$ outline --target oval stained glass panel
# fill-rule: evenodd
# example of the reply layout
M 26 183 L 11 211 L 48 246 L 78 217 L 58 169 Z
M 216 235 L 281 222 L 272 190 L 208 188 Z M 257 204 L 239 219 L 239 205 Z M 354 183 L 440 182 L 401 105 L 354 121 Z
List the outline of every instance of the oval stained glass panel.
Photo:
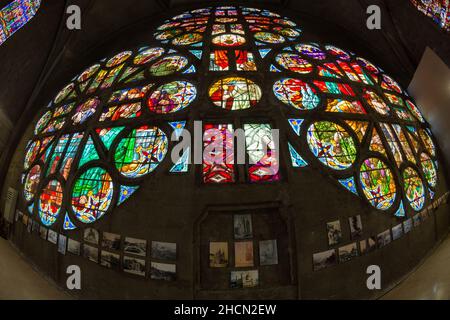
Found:
M 250 80 L 242 77 L 229 77 L 217 81 L 209 88 L 209 96 L 211 100 L 215 105 L 227 110 L 240 110 L 247 109 L 256 105 L 260 101 L 262 94 L 261 88 L 257 84 Z
M 78 106 L 75 113 L 72 117 L 72 120 L 74 125 L 78 124 L 82 124 L 90 118 L 96 111 L 96 110 L 100 103 L 100 100 L 96 97 L 95 97 L 88 100 L 82 104 Z
M 47 111 L 38 121 L 37 123 L 34 131 L 35 135 L 37 135 L 42 132 L 42 131 L 47 125 L 51 119 L 52 117 L 52 111 Z
M 277 55 L 275 59 L 278 64 L 284 68 L 291 71 L 302 74 L 307 74 L 312 72 L 313 70 L 313 65 L 306 60 L 301 58 L 298 54 L 292 53 L 288 53 L 284 52 Z
M 147 103 L 150 111 L 159 114 L 164 114 L 173 113 L 181 110 L 185 108 L 192 103 L 198 93 L 195 86 L 189 82 L 185 81 L 173 81 L 160 86 L 154 91 L 152 93 L 149 98 Z
M 268 32 L 258 32 L 254 34 L 255 39 L 258 41 L 265 42 L 263 43 L 277 44 L 284 43 L 285 41 L 284 37 L 282 35 Z
M 134 58 L 133 63 L 137 65 L 142 65 L 150 62 L 158 58 L 164 53 L 164 49 L 160 47 L 156 47 L 158 48 L 150 48 L 145 50 L 141 52 Z
M 118 54 L 113 57 L 106 63 L 106 67 L 110 68 L 113 67 L 117 66 L 121 64 L 130 58 L 131 55 L 133 54 L 132 51 L 125 51 Z
M 403 176 L 404 190 L 407 198 L 412 208 L 416 211 L 421 210 L 424 204 L 425 200 L 425 191 L 423 183 L 417 171 L 411 167 L 407 167 L 403 172 Z
M 174 55 L 176 56 L 171 56 L 165 57 L 152 65 L 149 70 L 151 75 L 156 76 L 164 76 L 172 74 L 176 72 L 180 71 L 186 67 L 188 63 L 188 59 L 183 56 Z
M 300 53 L 313 59 L 319 60 L 323 60 L 326 59 L 326 54 L 319 48 L 313 45 L 307 44 L 299 44 L 295 46 L 295 49 Z
M 189 33 L 177 37 L 172 40 L 172 44 L 180 46 L 190 45 L 196 43 L 200 42 L 203 38 L 201 34 L 197 33 Z
M 212 39 L 212 42 L 214 45 L 228 47 L 240 46 L 246 43 L 246 41 L 244 37 L 238 35 L 232 34 L 224 34 L 217 36 Z
M 310 110 L 314 109 L 319 106 L 320 99 L 315 89 L 305 82 L 301 80 L 293 78 L 286 78 L 275 82 L 273 87 L 273 91 L 275 95 L 280 101 L 297 109 L 302 110 Z

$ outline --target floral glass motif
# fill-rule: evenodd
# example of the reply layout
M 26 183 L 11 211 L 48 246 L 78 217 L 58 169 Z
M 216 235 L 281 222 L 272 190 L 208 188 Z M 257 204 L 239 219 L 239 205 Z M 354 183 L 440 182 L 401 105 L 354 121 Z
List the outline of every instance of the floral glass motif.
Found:
M 73 211 L 77 219 L 83 223 L 92 223 L 99 219 L 106 213 L 112 203 L 114 187 L 110 174 L 104 169 L 100 167 L 93 167 L 84 172 L 74 183 L 71 202 Z
M 423 183 L 419 175 L 416 170 L 411 167 L 407 167 L 403 172 L 403 180 L 405 193 L 408 200 L 412 208 L 416 211 L 421 210 L 424 204 L 425 200 L 425 191 Z
M 167 137 L 163 131 L 156 127 L 143 126 L 134 130 L 125 138 L 120 141 L 115 151 L 114 157 L 115 165 L 120 174 L 128 178 L 138 178 L 148 174 L 154 170 L 162 161 L 167 153 L 168 143 Z
M 229 77 L 217 81 L 209 88 L 209 97 L 215 105 L 227 110 L 238 110 L 247 109 L 256 105 L 261 98 L 262 92 L 259 86 L 251 80 L 240 77 Z
M 307 140 L 311 151 L 317 159 L 325 165 L 336 170 L 344 170 L 352 166 L 356 158 L 357 151 L 355 142 L 351 135 L 342 127 L 334 122 L 324 121 L 320 121 L 312 124 L 309 128 L 307 134 Z
M 376 208 L 382 210 L 386 210 L 393 206 L 396 196 L 396 184 L 392 172 L 386 164 L 381 160 L 377 158 L 367 158 L 362 164 L 360 170 L 360 181 L 363 192 L 367 200 Z

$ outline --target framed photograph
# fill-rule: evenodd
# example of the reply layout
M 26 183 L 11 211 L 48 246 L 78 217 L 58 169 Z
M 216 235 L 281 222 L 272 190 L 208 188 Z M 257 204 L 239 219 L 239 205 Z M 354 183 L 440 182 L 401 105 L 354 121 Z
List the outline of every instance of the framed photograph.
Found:
M 401 223 L 392 228 L 392 239 L 395 240 L 396 240 L 402 237 L 403 235 L 403 224 Z
M 41 239 L 47 240 L 47 235 L 48 229 L 43 226 L 40 226 L 39 233 Z
M 362 230 L 363 232 L 361 216 L 359 215 L 348 218 L 350 219 L 349 220 L 349 223 L 351 235 L 351 238 L 352 240 L 359 239 L 362 237 Z
M 81 246 L 80 242 L 77 241 L 70 238 L 68 238 L 68 240 L 67 251 L 72 254 L 77 255 L 79 256 L 81 253 Z
M 61 234 L 59 234 L 58 239 L 58 252 L 63 255 L 67 254 L 66 253 L 67 245 L 67 237 Z
M 123 268 L 124 272 L 136 275 L 145 277 L 146 263 L 146 261 L 144 260 L 129 256 L 124 256 L 123 259 Z
M 412 219 L 410 218 L 408 219 L 403 222 L 404 232 L 405 234 L 409 233 L 412 229 L 413 224 L 412 223 Z
M 243 241 L 241 242 L 235 242 L 235 267 L 251 267 L 254 265 L 253 248 L 253 241 Z
M 175 243 L 164 242 L 152 241 L 151 254 L 152 259 L 162 260 L 175 261 L 177 257 L 177 244 Z
M 107 232 L 103 232 L 102 237 L 102 247 L 105 249 L 118 251 L 120 250 L 121 242 L 121 236 L 117 234 Z
M 259 241 L 259 248 L 260 264 L 261 266 L 276 265 L 278 264 L 278 255 L 277 244 L 277 240 L 266 240 L 262 241 Z
M 83 235 L 84 242 L 96 245 L 100 244 L 99 243 L 99 233 L 96 229 L 90 228 L 88 228 L 84 230 L 84 237 Z
M 230 287 L 233 288 L 253 288 L 258 286 L 259 284 L 259 274 L 258 270 L 250 270 L 246 271 L 232 271 L 230 275 Z
M 229 257 L 228 252 L 228 243 L 226 242 L 210 242 L 209 247 L 209 263 L 210 267 L 216 268 L 227 267 L 229 259 L 227 258 Z
M 367 239 L 367 253 L 375 251 L 377 248 L 377 238 L 376 236 L 372 236 Z
M 332 250 L 329 250 L 313 254 L 313 271 L 317 271 L 333 266 L 337 264 L 337 259 L 336 250 L 334 249 L 330 249 Z
M 90 246 L 91 245 L 84 244 L 83 247 L 83 257 L 93 262 L 98 263 L 98 248 Z
M 418 227 L 419 226 L 421 222 L 421 218 L 419 214 L 417 214 L 413 216 L 413 225 L 414 227 Z
M 339 219 L 335 221 L 329 222 L 326 224 L 328 240 L 328 244 L 329 246 L 333 246 L 339 244 L 342 240 L 342 232 L 340 223 Z
M 174 281 L 176 278 L 176 265 L 174 264 L 167 264 L 163 263 L 151 262 L 151 268 L 150 275 L 151 279 L 156 280 Z
M 252 223 L 252 219 L 251 214 L 235 214 L 234 217 L 234 238 L 238 240 L 249 239 L 253 238 Z
M 377 235 L 377 242 L 378 248 L 381 248 L 387 245 L 391 242 L 391 230 L 389 229 Z
M 100 256 L 100 265 L 110 269 L 119 269 L 120 263 L 120 255 L 118 254 L 102 250 Z
M 38 222 L 33 220 L 32 231 L 33 233 L 37 233 L 39 232 L 39 228 L 40 226 Z
M 47 239 L 50 243 L 55 244 L 57 244 L 58 238 L 58 233 L 53 230 L 49 229 L 48 232 L 48 239 Z
M 132 254 L 142 256 L 146 256 L 147 240 L 133 238 L 129 237 L 125 237 L 124 246 L 124 252 L 128 254 Z
M 340 247 L 338 251 L 339 253 L 339 262 L 341 263 L 349 261 L 359 255 L 358 253 L 357 244 L 356 242 Z
M 368 249 L 367 244 L 367 239 L 366 239 L 359 241 L 360 254 L 362 255 L 366 254 Z

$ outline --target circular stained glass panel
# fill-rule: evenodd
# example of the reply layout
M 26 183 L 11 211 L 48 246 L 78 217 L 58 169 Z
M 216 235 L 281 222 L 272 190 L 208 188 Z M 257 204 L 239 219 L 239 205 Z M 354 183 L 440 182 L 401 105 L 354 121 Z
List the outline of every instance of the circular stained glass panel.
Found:
M 76 86 L 72 83 L 70 83 L 61 90 L 57 95 L 54 100 L 54 103 L 58 104 L 58 103 L 62 101 L 71 93 L 72 93 L 75 87 Z
M 26 177 L 25 183 L 24 186 L 24 196 L 26 200 L 27 201 L 31 201 L 34 197 L 36 193 L 38 185 L 39 185 L 41 173 L 41 168 L 39 165 L 35 165 L 29 172 Z
M 238 35 L 232 34 L 224 34 L 217 36 L 212 39 L 212 42 L 214 45 L 228 47 L 240 46 L 246 43 L 246 41 L 244 37 Z
M 47 125 L 51 119 L 53 114 L 52 111 L 47 111 L 38 121 L 37 123 L 34 131 L 35 135 L 37 135 L 42 132 L 42 131 Z
M 365 196 L 372 206 L 381 210 L 388 210 L 394 203 L 396 195 L 396 184 L 392 173 L 388 166 L 381 160 L 377 158 L 367 158 L 362 164 L 360 170 L 360 180 L 362 189 Z
M 273 90 L 274 94 L 278 99 L 284 103 L 293 107 L 300 110 L 310 110 L 315 108 L 319 106 L 320 99 L 315 89 L 305 82 L 298 79 L 292 78 L 288 78 L 277 81 L 274 85 Z
M 165 76 L 180 71 L 186 67 L 188 63 L 188 59 L 183 56 L 174 55 L 176 56 L 169 56 L 162 59 L 153 64 L 150 68 L 150 73 L 155 76 Z
M 277 55 L 275 59 L 276 59 L 277 63 L 286 69 L 297 73 L 306 74 L 311 73 L 313 70 L 313 65 L 306 60 L 301 58 L 298 54 L 285 52 Z
M 164 52 L 164 49 L 160 47 L 156 47 L 158 48 L 150 48 L 143 51 L 138 54 L 133 60 L 134 64 L 138 65 L 142 65 L 152 61 L 156 59 L 161 56 Z
M 277 44 L 284 43 L 285 41 L 284 37 L 282 35 L 268 32 L 258 32 L 254 34 L 255 39 L 258 41 L 265 42 L 263 43 Z
M 132 51 L 125 51 L 118 54 L 113 57 L 106 63 L 106 67 L 111 68 L 109 67 L 114 67 L 119 65 L 126 61 L 133 53 Z
M 156 127 L 143 126 L 137 129 L 135 129 L 126 137 L 120 141 L 115 151 L 114 156 L 115 165 L 120 174 L 127 178 L 139 178 L 146 175 L 155 170 L 158 165 L 162 162 L 167 152 L 168 146 L 168 141 L 167 137 L 163 131 Z
M 437 184 L 437 171 L 434 163 L 430 157 L 425 153 L 422 153 L 420 157 L 421 165 L 424 175 L 429 185 L 434 188 Z
M 334 122 L 324 121 L 319 121 L 312 124 L 309 128 L 307 134 L 307 140 L 310 150 L 319 161 L 330 168 L 337 170 L 344 170 L 350 168 L 356 159 L 357 152 L 356 149 L 356 145 L 351 135 L 342 127 Z
M 338 59 L 347 61 L 351 59 L 351 57 L 348 53 L 341 49 L 337 47 L 331 45 L 327 45 L 326 47 L 325 45 L 326 50 L 336 58 Z
M 189 45 L 200 42 L 203 38 L 201 34 L 197 33 L 187 33 L 189 34 L 184 34 L 175 38 L 172 40 L 172 44 L 180 46 L 184 46 Z
M 240 110 L 247 109 L 256 105 L 261 98 L 262 92 L 259 86 L 251 80 L 240 77 L 229 77 L 217 81 L 209 88 L 209 97 L 215 105 L 227 110 Z
M 157 34 L 155 38 L 158 40 L 166 40 L 171 39 L 180 34 L 184 31 L 180 29 L 173 29 L 171 30 L 164 31 L 158 34 Z
M 283 36 L 287 37 L 291 37 L 294 38 L 299 36 L 301 34 L 296 30 L 291 28 L 275 27 L 272 29 L 277 32 Z
M 422 180 L 416 170 L 408 166 L 403 172 L 403 180 L 405 193 L 408 200 L 412 208 L 416 211 L 421 210 L 424 204 L 425 200 L 425 191 Z
M 88 100 L 82 104 L 78 106 L 75 113 L 72 117 L 72 120 L 74 125 L 79 124 L 81 124 L 88 120 L 96 111 L 96 110 L 100 103 L 100 100 L 96 97 L 95 97 Z
M 100 67 L 100 65 L 98 64 L 94 64 L 96 65 L 93 65 L 81 73 L 77 79 L 79 82 L 83 82 L 87 80 L 93 76 L 93 74 L 95 74 Z
M 39 203 L 38 207 L 40 220 L 46 226 L 50 226 L 54 224 L 58 216 L 62 205 L 63 193 L 62 187 L 59 181 L 55 180 L 51 180 L 47 185 L 42 191 L 39 199 Z
M 84 223 L 93 223 L 103 216 L 109 208 L 113 199 L 114 187 L 111 176 L 105 169 L 99 167 L 95 167 L 87 170 L 75 181 L 72 192 L 71 204 L 76 217 L 80 221 Z
M 186 81 L 173 81 L 160 86 L 154 91 L 153 91 L 148 100 L 149 111 L 159 114 L 164 114 L 173 113 L 181 110 L 187 107 L 195 98 L 197 94 L 196 87 L 192 84 Z
M 326 54 L 319 48 L 313 45 L 307 44 L 299 44 L 295 46 L 295 49 L 300 53 L 309 57 L 313 59 L 319 60 L 323 60 L 326 59 Z

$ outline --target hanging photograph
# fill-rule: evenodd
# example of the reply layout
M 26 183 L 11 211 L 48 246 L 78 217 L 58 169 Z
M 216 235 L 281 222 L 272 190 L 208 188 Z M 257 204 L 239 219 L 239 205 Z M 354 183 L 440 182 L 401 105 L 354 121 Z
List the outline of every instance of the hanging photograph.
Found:
M 124 256 L 123 259 L 123 270 L 128 273 L 140 276 L 145 276 L 146 263 L 145 260 L 140 259 L 128 256 Z
M 177 256 L 177 247 L 176 243 L 152 241 L 151 256 L 153 259 L 162 260 L 175 261 Z
M 392 239 L 395 240 L 396 240 L 402 237 L 403 235 L 403 231 L 402 224 L 398 224 L 392 228 Z
M 387 245 L 391 242 L 391 233 L 390 229 L 378 234 L 377 237 L 377 242 L 378 248 L 381 248 Z
M 331 246 L 339 244 L 342 240 L 342 234 L 340 222 L 339 220 L 335 220 L 337 221 L 328 222 L 327 225 L 328 244 Z
M 339 253 L 339 262 L 341 263 L 349 261 L 354 258 L 358 256 L 359 254 L 358 255 L 357 243 L 355 242 L 356 243 L 351 243 L 351 244 L 340 247 L 338 251 Z
M 210 267 L 216 268 L 227 267 L 228 265 L 228 243 L 226 242 L 210 242 L 209 249 L 209 263 Z
M 174 264 L 167 264 L 163 263 L 151 262 L 151 265 L 150 276 L 152 280 L 157 280 L 172 281 L 176 280 L 176 265 Z
M 67 254 L 66 253 L 67 245 L 67 237 L 63 235 L 59 234 L 58 239 L 58 252 L 63 255 Z
M 102 246 L 103 248 L 109 250 L 113 250 L 120 251 L 121 237 L 119 234 L 117 234 L 107 232 L 103 232 L 102 237 L 102 242 L 101 240 Z
M 351 238 L 352 240 L 359 239 L 362 237 L 362 230 L 363 232 L 362 225 L 361 217 L 362 216 L 358 215 L 349 218 L 349 223 L 351 235 Z
M 372 252 L 376 250 L 377 248 L 377 238 L 376 236 L 372 236 L 367 239 L 367 252 Z
M 259 241 L 259 248 L 260 264 L 261 266 L 276 265 L 278 264 L 278 255 L 277 244 L 277 240 L 266 240 L 262 241 Z
M 84 244 L 83 247 L 83 257 L 93 262 L 98 263 L 98 248 L 93 247 L 89 245 Z
M 330 249 L 332 250 L 329 250 L 313 254 L 313 271 L 317 271 L 333 266 L 337 264 L 337 259 L 336 250 L 334 249 Z
M 118 254 L 102 250 L 100 256 L 100 265 L 110 269 L 118 269 L 120 264 L 120 255 Z
M 79 256 L 81 253 L 81 246 L 80 242 L 77 241 L 70 238 L 68 240 L 67 251 L 72 254 L 77 255 Z
M 99 243 L 99 233 L 96 229 L 90 228 L 88 228 L 84 230 L 84 242 L 96 245 L 100 244 Z
M 235 242 L 235 267 L 251 267 L 254 265 L 253 248 L 253 241 L 244 241 L 242 242 Z
M 238 240 L 247 239 L 249 239 L 253 237 L 252 223 L 252 218 L 251 214 L 235 214 L 234 217 L 234 238 Z
M 48 231 L 48 239 L 47 239 L 50 243 L 55 244 L 57 244 L 58 238 L 58 233 L 50 229 Z
M 41 239 L 47 240 L 47 235 L 48 229 L 43 226 L 40 226 L 39 233 Z
M 409 233 L 412 229 L 413 224 L 412 223 L 412 219 L 410 218 L 408 219 L 403 222 L 404 232 L 405 234 Z
M 247 271 L 232 271 L 230 275 L 230 287 L 235 289 L 240 288 L 250 288 L 257 287 L 259 283 L 259 274 L 258 270 L 249 270 Z
M 146 256 L 147 240 L 133 238 L 129 237 L 125 237 L 124 244 L 124 253 L 137 255 L 142 256 Z

